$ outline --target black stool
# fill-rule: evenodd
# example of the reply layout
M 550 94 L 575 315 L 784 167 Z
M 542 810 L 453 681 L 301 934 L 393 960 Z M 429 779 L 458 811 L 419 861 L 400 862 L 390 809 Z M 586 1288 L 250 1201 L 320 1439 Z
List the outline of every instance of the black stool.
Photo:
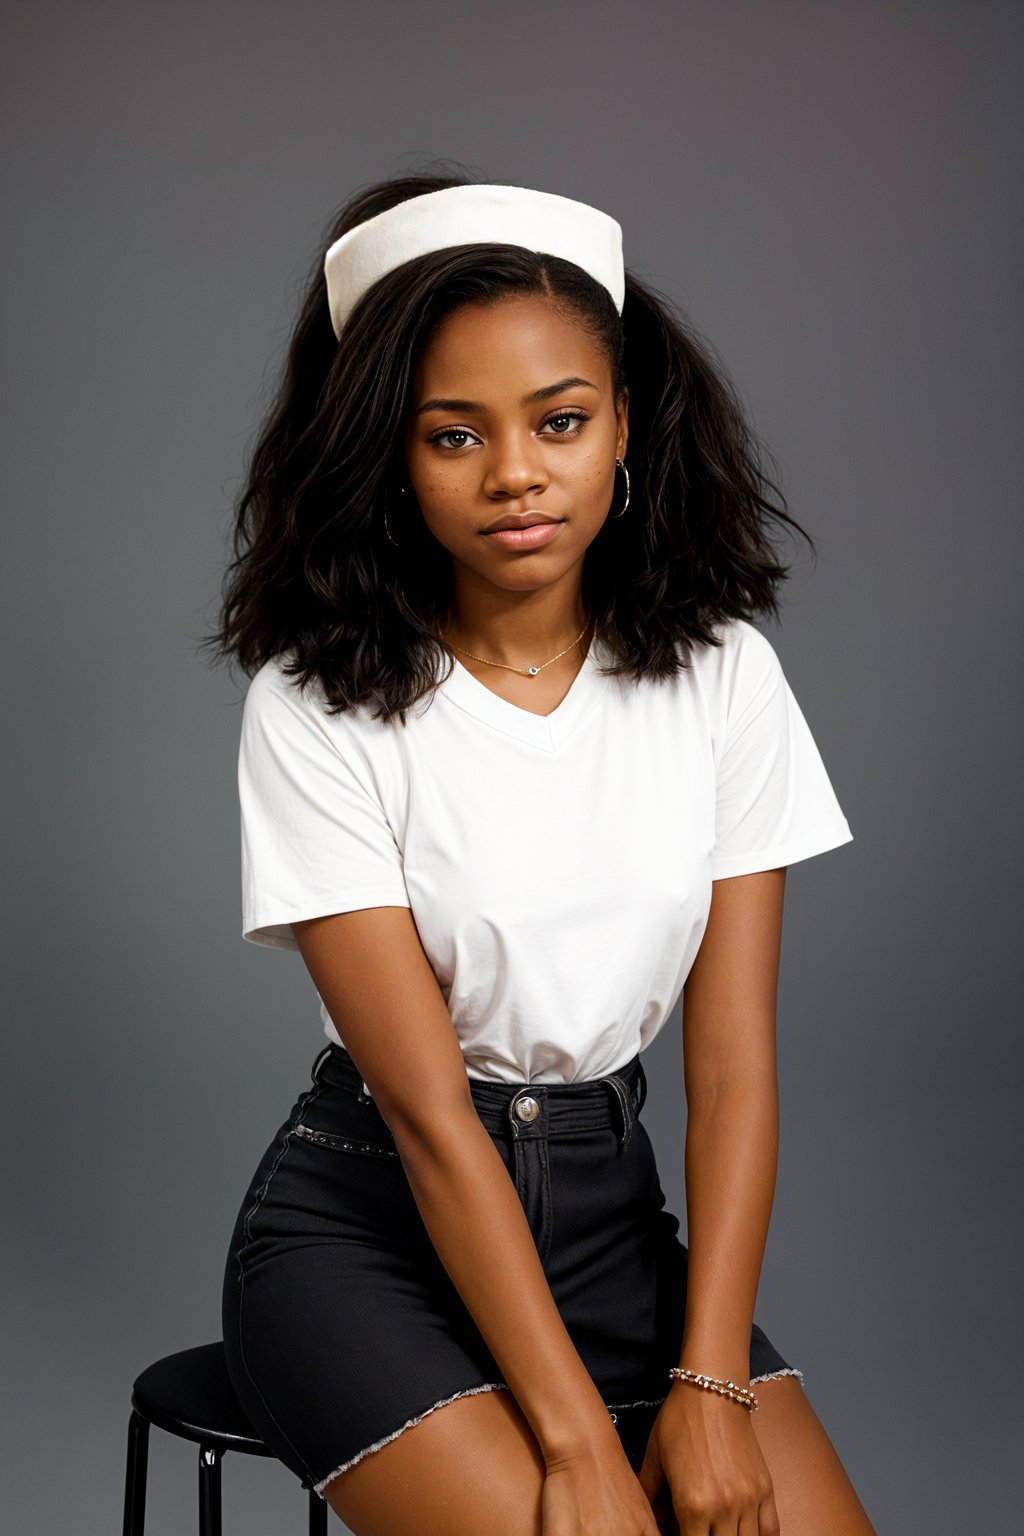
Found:
M 227 1370 L 221 1341 L 170 1354 L 152 1364 L 138 1376 L 133 1385 L 128 1437 L 123 1536 L 143 1536 L 144 1526 L 149 1426 L 154 1426 L 199 1444 L 199 1536 L 221 1536 L 221 1456 L 228 1450 L 268 1457 L 274 1455 L 251 1427 L 233 1391 Z M 308 1536 L 327 1536 L 327 1503 L 310 1487 Z

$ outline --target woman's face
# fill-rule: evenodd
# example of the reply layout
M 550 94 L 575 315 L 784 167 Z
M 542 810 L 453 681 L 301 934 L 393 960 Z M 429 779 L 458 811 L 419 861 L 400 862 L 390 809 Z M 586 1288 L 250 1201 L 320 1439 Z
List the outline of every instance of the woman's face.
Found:
M 441 321 L 428 344 L 414 376 L 404 443 L 409 480 L 428 528 L 453 557 L 456 580 L 493 586 L 508 593 L 532 591 L 559 581 L 578 565 L 613 507 L 624 499 L 624 485 L 615 472 L 615 457 L 626 457 L 627 400 L 614 401 L 610 365 L 603 348 L 579 320 L 544 297 L 517 296 L 486 305 L 467 303 Z M 501 537 L 487 531 L 503 520 L 526 524 L 549 519 L 544 530 Z

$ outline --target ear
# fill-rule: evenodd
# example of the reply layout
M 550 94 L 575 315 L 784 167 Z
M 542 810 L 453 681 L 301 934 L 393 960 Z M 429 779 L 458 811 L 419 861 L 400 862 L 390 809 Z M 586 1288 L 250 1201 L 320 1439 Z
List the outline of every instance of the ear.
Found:
M 621 398 L 616 407 L 617 429 L 616 450 L 618 458 L 625 459 L 628 437 L 628 389 L 624 388 Z

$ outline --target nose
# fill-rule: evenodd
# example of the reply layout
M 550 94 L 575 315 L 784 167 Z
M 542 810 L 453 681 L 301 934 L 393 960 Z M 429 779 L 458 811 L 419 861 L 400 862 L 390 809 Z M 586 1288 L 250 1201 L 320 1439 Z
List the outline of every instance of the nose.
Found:
M 518 499 L 543 490 L 548 482 L 541 451 L 531 435 L 511 434 L 492 444 L 483 485 L 484 493 L 493 500 Z

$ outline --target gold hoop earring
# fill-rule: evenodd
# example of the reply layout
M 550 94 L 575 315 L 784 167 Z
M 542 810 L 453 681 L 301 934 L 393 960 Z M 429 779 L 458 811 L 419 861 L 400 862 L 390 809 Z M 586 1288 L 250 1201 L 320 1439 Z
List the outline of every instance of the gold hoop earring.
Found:
M 396 547 L 400 547 L 399 542 L 394 540 L 390 532 L 387 517 L 387 512 L 385 506 L 384 515 L 384 524 L 387 537 L 392 544 Z M 400 486 L 400 493 L 404 495 L 408 488 L 405 486 Z
M 619 513 L 611 514 L 614 519 L 622 516 L 628 508 L 630 500 L 630 478 L 628 470 L 624 462 L 621 458 L 617 457 L 615 461 L 616 467 L 622 469 L 626 477 L 626 500 Z

